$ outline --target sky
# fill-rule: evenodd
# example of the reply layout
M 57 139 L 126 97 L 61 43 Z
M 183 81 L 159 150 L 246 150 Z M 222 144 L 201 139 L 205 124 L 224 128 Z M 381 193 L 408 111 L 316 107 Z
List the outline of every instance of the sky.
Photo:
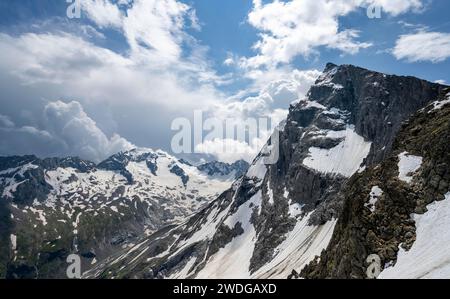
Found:
M 303 98 L 327 63 L 352 64 L 385 73 L 416 76 L 433 82 L 450 83 L 450 36 L 449 1 L 441 0 L 300 0 L 280 1 L 244 0 L 79 0 L 80 18 L 74 13 L 75 4 L 65 0 L 0 0 L 0 155 L 76 156 L 98 162 L 117 152 L 137 147 L 146 147 L 173 152 L 174 121 L 181 119 L 190 120 L 193 127 L 195 111 L 202 111 L 203 118 L 242 123 L 249 119 L 269 118 L 274 125 L 286 117 L 290 103 Z M 193 141 L 192 149 L 224 162 L 232 162 L 240 158 L 251 160 L 259 149 L 259 142 L 269 138 L 272 128 L 260 129 L 258 136 L 251 140 L 238 140 L 227 137 Z M 224 143 L 230 150 L 223 151 Z

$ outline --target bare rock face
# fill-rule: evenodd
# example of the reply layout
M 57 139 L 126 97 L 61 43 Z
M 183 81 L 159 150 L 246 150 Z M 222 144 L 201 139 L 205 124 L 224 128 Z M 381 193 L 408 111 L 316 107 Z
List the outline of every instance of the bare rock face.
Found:
M 357 133 L 374 144 L 368 159 L 369 164 L 376 163 L 382 160 L 385 152 L 390 150 L 393 141 L 403 122 L 418 110 L 438 98 L 442 90 L 443 86 L 412 77 L 395 76 L 370 71 L 350 65 L 337 67 L 329 64 L 322 78 L 322 82 L 312 87 L 309 96 L 311 100 L 316 101 L 324 105 L 333 107 L 350 112 L 350 122 L 355 125 Z
M 357 204 L 360 210 L 371 191 L 371 178 L 363 179 L 381 163 L 388 163 L 400 148 L 393 144 L 404 122 L 444 93 L 446 87 L 415 78 L 387 75 L 348 65 L 339 66 L 328 64 L 323 74 L 312 87 L 306 98 L 291 106 L 287 120 L 279 128 L 279 142 L 270 141 L 256 158 L 244 176 L 240 178 L 225 192 L 203 210 L 181 224 L 168 228 L 148 237 L 131 250 L 124 250 L 86 273 L 86 277 L 119 278 L 181 278 L 185 277 L 210 278 L 277 278 L 296 277 L 304 267 L 303 275 L 309 277 L 360 277 L 364 266 L 362 258 L 352 259 L 348 254 L 349 247 L 361 257 L 372 250 L 381 254 L 383 262 L 394 260 L 399 243 L 410 244 L 414 238 L 413 225 L 402 216 L 417 208 L 407 195 L 402 196 L 390 195 L 395 201 L 385 206 L 385 210 L 396 212 L 393 222 L 386 223 L 385 217 L 368 227 L 354 216 L 361 211 L 350 208 Z M 447 182 L 435 169 L 430 175 L 429 185 L 444 190 Z M 269 147 L 278 149 L 280 156 L 275 164 L 265 165 L 264 158 Z M 335 249 L 323 256 L 320 266 L 314 265 L 306 266 L 327 247 L 333 234 L 333 239 L 329 247 Z M 338 256 L 343 260 L 336 273 L 330 271 L 336 264 L 326 264 L 331 259 Z M 381 242 L 393 236 L 402 236 L 403 231 L 410 233 L 391 242 Z M 395 189 L 396 182 L 385 182 L 381 187 Z M 373 173 L 380 181 L 384 174 L 381 169 Z M 370 248 L 365 247 L 364 239 L 371 240 Z M 351 221 L 351 230 L 342 229 Z M 443 174 L 444 164 L 438 163 Z M 375 230 L 378 224 L 382 232 Z
M 210 176 L 228 176 L 237 179 L 244 175 L 249 168 L 249 164 L 244 160 L 240 160 L 231 164 L 217 161 L 210 162 L 202 164 L 196 167 L 202 172 Z
M 323 74 L 309 92 L 307 101 L 302 101 L 291 109 L 280 142 L 280 159 L 276 168 L 271 168 L 272 182 L 281 189 L 285 187 L 300 205 L 307 211 L 315 211 L 315 215 L 311 218 L 311 224 L 321 224 L 337 216 L 340 211 L 342 195 L 338 194 L 345 181 L 355 173 L 355 168 L 344 167 L 326 172 L 313 169 L 304 163 L 312 148 L 329 150 L 340 146 L 344 147 L 348 146 L 348 152 L 340 152 L 329 160 L 340 160 L 345 164 L 345 159 L 353 159 L 352 154 L 369 149 L 368 153 L 362 157 L 362 161 L 354 161 L 359 171 L 379 162 L 389 155 L 395 137 L 404 121 L 432 100 L 437 99 L 444 86 L 427 82 L 416 78 L 387 75 L 349 65 L 339 66 L 328 64 Z M 352 144 L 348 134 L 335 134 L 350 129 L 370 144 L 366 148 Z M 321 159 L 326 163 L 331 162 Z

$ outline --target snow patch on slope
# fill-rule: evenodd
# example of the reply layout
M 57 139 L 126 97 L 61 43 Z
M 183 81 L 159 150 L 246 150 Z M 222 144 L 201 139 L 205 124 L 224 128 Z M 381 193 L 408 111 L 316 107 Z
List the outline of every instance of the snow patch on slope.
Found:
M 252 278 L 265 279 L 286 279 L 293 269 L 297 270 L 301 270 L 317 256 L 320 256 L 321 252 L 327 247 L 331 239 L 337 220 L 330 221 L 321 226 L 308 226 L 309 215 L 298 221 L 294 229 L 286 236 L 286 240 L 276 248 L 274 258 L 271 262 L 265 265 L 251 276 Z
M 348 126 L 346 130 L 342 131 L 331 131 L 327 133 L 327 138 L 343 138 L 343 141 L 335 147 L 330 149 L 325 149 L 313 147 L 309 149 L 310 156 L 304 159 L 303 164 L 308 167 L 324 173 L 340 174 L 348 178 L 357 172 L 364 160 L 369 154 L 371 146 L 371 142 L 367 142 L 364 138 L 358 135 L 355 131 L 354 126 Z
M 375 212 L 376 207 L 376 203 L 377 203 L 379 198 L 383 195 L 383 191 L 380 187 L 376 186 L 374 186 L 371 191 L 370 194 L 370 201 L 364 205 L 367 207 L 371 210 L 372 213 Z
M 226 225 L 232 228 L 238 223 L 240 223 L 244 231 L 243 235 L 238 236 L 230 243 L 226 245 L 226 247 L 221 249 L 209 259 L 206 265 L 198 274 L 196 278 L 202 279 L 247 279 L 251 276 L 249 271 L 250 265 L 250 261 L 253 255 L 256 238 L 256 232 L 251 220 L 251 216 L 253 212 L 253 207 L 260 206 L 262 199 L 262 192 L 258 191 L 249 201 L 242 205 L 236 213 L 228 217 L 224 223 Z
M 428 212 L 423 215 L 412 215 L 416 223 L 416 229 L 417 238 L 411 249 L 408 252 L 400 248 L 396 265 L 386 269 L 381 273 L 380 278 L 387 279 L 442 279 L 450 277 L 450 192 L 445 195 L 445 201 L 431 203 L 428 207 Z
M 181 271 L 170 277 L 170 279 L 184 279 L 189 276 L 189 275 L 191 271 L 190 271 L 194 265 L 197 259 L 196 257 L 193 257 L 189 259 L 189 260 Z
M 256 178 L 262 180 L 263 180 L 267 172 L 267 166 L 265 165 L 262 157 L 261 157 L 255 161 L 254 162 L 250 167 L 247 172 L 246 176 L 249 178 Z
M 17 247 L 17 236 L 13 234 L 11 234 L 10 237 L 11 247 L 12 251 L 16 251 Z
M 338 67 L 335 67 L 324 73 L 319 77 L 315 85 L 316 86 L 326 86 L 335 89 L 343 89 L 344 87 L 342 85 L 334 83 L 331 81 L 335 78 L 334 77 L 338 70 Z
M 450 104 L 450 94 L 449 92 L 446 96 L 446 99 L 441 101 L 437 101 L 431 104 L 435 107 L 428 112 L 430 113 L 434 112 L 434 111 L 442 109 L 445 105 Z
M 28 181 L 28 179 L 24 179 L 24 174 L 28 171 L 38 168 L 39 167 L 31 163 L 30 163 L 14 168 L 7 169 L 0 172 L 0 176 L 3 176 L 13 174 L 13 177 L 0 178 L 0 183 L 4 183 L 4 189 L 1 197 L 10 198 L 14 198 L 14 194 L 19 186 L 24 183 Z
M 323 110 L 324 110 L 328 109 L 323 105 L 315 101 L 305 100 L 298 102 L 304 104 L 301 107 L 302 110 L 307 110 L 311 108 L 315 108 Z
M 398 165 L 399 171 L 399 179 L 407 183 L 411 183 L 413 179 L 413 174 L 421 167 L 423 160 L 423 158 L 418 156 L 408 155 L 408 152 L 404 152 L 399 155 L 399 161 Z

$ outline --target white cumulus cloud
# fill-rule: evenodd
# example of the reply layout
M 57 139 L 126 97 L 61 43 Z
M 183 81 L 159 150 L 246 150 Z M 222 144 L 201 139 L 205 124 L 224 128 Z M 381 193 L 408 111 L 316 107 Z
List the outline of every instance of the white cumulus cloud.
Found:
M 392 52 L 395 57 L 400 60 L 405 60 L 412 62 L 429 61 L 435 63 L 442 62 L 450 57 L 450 33 L 432 32 L 420 31 L 415 33 L 400 36 Z
M 99 162 L 112 154 L 134 148 L 132 144 L 115 133 L 109 138 L 86 113 L 80 103 L 75 101 L 66 103 L 61 101 L 51 102 L 46 105 L 42 114 L 43 125 L 37 127 L 30 125 L 18 126 L 11 121 L 5 115 L 0 115 L 0 135 L 2 139 L 9 141 L 0 143 L 0 152 L 3 154 L 9 154 L 13 153 L 22 154 L 34 154 L 44 156 L 79 156 L 95 162 Z
M 100 27 L 115 27 L 119 28 L 122 26 L 123 14 L 119 7 L 108 0 L 84 0 L 80 2 L 82 10 L 86 13 L 89 18 L 93 21 Z
M 134 147 L 130 142 L 116 134 L 114 134 L 109 138 L 98 128 L 96 123 L 85 112 L 79 102 L 74 101 L 67 103 L 60 101 L 48 103 L 44 110 L 44 115 L 47 131 L 51 133 L 53 137 L 59 139 L 65 144 L 67 149 L 72 155 L 77 154 L 97 162 L 113 154 L 121 151 L 128 150 Z
M 196 146 L 196 152 L 213 155 L 223 162 L 232 162 L 242 158 L 250 162 L 259 153 L 261 149 L 266 143 L 273 132 L 274 128 L 287 118 L 289 105 L 305 97 L 308 90 L 320 74 L 320 72 L 315 70 L 303 71 L 293 69 L 290 73 L 281 73 L 285 76 L 276 76 L 265 84 L 256 95 L 247 97 L 242 100 L 230 99 L 223 103 L 218 103 L 211 109 L 206 111 L 208 116 L 221 122 L 225 122 L 235 128 L 242 130 L 243 125 L 255 125 L 247 130 L 253 134 L 248 136 L 232 134 L 234 136 L 222 136 L 222 138 L 211 138 Z
M 390 14 L 396 16 L 409 11 L 417 12 L 421 12 L 424 8 L 423 0 L 365 0 L 364 2 L 368 5 L 377 5 L 381 7 L 385 12 Z
M 308 57 L 317 53 L 319 47 L 325 47 L 338 50 L 347 54 L 357 54 L 360 50 L 372 46 L 371 42 L 358 41 L 360 33 L 357 29 L 342 29 L 339 22 L 339 18 L 345 16 L 359 8 L 366 8 L 373 4 L 382 8 L 385 13 L 396 15 L 410 11 L 417 11 L 422 8 L 422 0 L 337 0 L 333 1 L 325 0 L 302 0 L 280 1 L 276 0 L 265 4 L 260 0 L 253 0 L 253 8 L 248 16 L 248 23 L 260 31 L 260 40 L 253 46 L 258 55 L 242 60 L 242 66 L 248 68 L 255 68 L 263 66 L 273 67 L 282 64 L 290 63 L 297 55 Z

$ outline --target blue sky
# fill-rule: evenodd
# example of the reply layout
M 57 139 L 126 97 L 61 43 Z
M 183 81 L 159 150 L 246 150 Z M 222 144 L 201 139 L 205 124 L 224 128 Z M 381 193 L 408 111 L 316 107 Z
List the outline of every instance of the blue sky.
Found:
M 439 63 L 420 62 L 410 63 L 398 60 L 388 53 L 379 53 L 393 47 L 399 35 L 410 33 L 410 28 L 399 25 L 401 21 L 419 26 L 425 25 L 443 32 L 450 32 L 450 20 L 448 14 L 450 2 L 437 0 L 427 7 L 423 14 L 409 13 L 395 17 L 390 16 L 384 13 L 382 19 L 368 19 L 364 8 L 342 19 L 342 26 L 361 30 L 361 39 L 374 41 L 374 46 L 355 55 L 342 55 L 341 51 L 321 49 L 320 56 L 316 59 L 305 59 L 301 57 L 295 60 L 294 65 L 298 68 L 313 68 L 322 69 L 326 62 L 333 62 L 337 64 L 353 64 L 384 72 L 396 74 L 412 75 L 434 81 L 441 79 L 450 82 L 450 72 L 448 72 L 450 61 L 446 61 Z M 228 51 L 235 53 L 241 56 L 249 56 L 254 54 L 251 48 L 256 41 L 258 32 L 246 22 L 247 16 L 252 7 L 252 2 L 248 0 L 240 1 L 220 1 L 198 0 L 192 2 L 197 11 L 198 18 L 204 23 L 203 31 L 193 34 L 211 47 L 211 56 L 217 64 L 218 70 L 225 72 L 229 70 L 221 65 Z
M 0 112 L 0 133 L 4 140 L 0 146 L 0 155 L 35 153 L 39 155 L 78 155 L 98 161 L 111 152 L 136 146 L 160 148 L 170 151 L 171 121 L 178 117 L 192 118 L 193 110 L 202 109 L 209 116 L 230 115 L 242 118 L 259 116 L 282 117 L 292 99 L 302 97 L 326 63 L 352 64 L 387 73 L 416 76 L 432 81 L 450 82 L 450 21 L 448 17 L 450 2 L 441 0 L 334 0 L 261 1 L 257 0 L 158 0 L 84 0 L 80 19 L 70 19 L 65 15 L 68 5 L 65 0 L 1 0 L 0 5 L 0 48 L 3 54 L 0 63 L 0 74 L 3 92 L 0 99 L 3 108 Z M 381 18 L 369 19 L 366 14 L 368 5 L 378 5 L 382 12 Z M 236 156 L 216 157 L 231 161 Z M 76 126 L 70 114 L 78 115 Z M 283 95 L 273 93 L 281 87 Z
M 449 59 L 441 63 L 419 62 L 411 63 L 398 60 L 388 53 L 380 53 L 393 47 L 399 35 L 411 33 L 415 28 L 398 24 L 404 22 L 412 25 L 429 27 L 430 31 L 450 32 L 450 20 L 448 16 L 450 5 L 449 1 L 436 0 L 423 2 L 426 8 L 420 13 L 409 12 L 398 16 L 392 16 L 382 12 L 382 19 L 371 19 L 367 18 L 365 9 L 358 10 L 340 19 L 342 28 L 355 28 L 361 31 L 361 40 L 369 40 L 375 42 L 374 46 L 355 55 L 342 55 L 341 51 L 321 49 L 320 57 L 305 59 L 301 57 L 292 63 L 298 68 L 314 68 L 321 69 L 325 63 L 330 61 L 339 64 L 353 64 L 384 72 L 417 76 L 431 81 L 440 80 L 450 81 L 450 74 L 447 70 L 450 65 Z M 229 68 L 223 65 L 228 53 L 233 53 L 239 56 L 251 56 L 254 52 L 251 47 L 258 39 L 258 30 L 247 23 L 247 17 L 253 6 L 251 0 L 234 0 L 228 1 L 212 0 L 181 1 L 193 7 L 202 26 L 202 31 L 186 30 L 205 45 L 209 47 L 208 58 L 212 60 L 217 71 L 221 73 L 230 72 Z M 54 18 L 64 18 L 67 6 L 64 0 L 23 0 L 19 1 L 9 0 L 3 0 L 0 4 L 0 24 L 2 32 L 9 32 L 13 33 L 29 31 L 34 23 L 48 20 Z M 124 51 L 128 46 L 119 33 L 107 29 L 108 40 L 105 46 L 116 51 Z M 83 20 L 71 20 L 71 22 L 96 25 L 83 15 Z M 68 20 L 59 20 L 64 23 Z

